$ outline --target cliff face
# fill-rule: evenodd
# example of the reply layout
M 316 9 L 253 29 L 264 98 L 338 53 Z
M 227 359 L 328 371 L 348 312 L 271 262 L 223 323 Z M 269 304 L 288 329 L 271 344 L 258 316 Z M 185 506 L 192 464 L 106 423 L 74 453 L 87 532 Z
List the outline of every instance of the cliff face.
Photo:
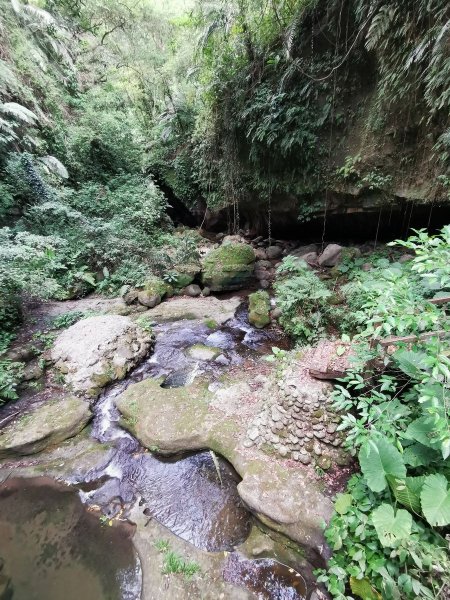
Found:
M 450 34 L 446 2 L 435 0 L 429 5 L 420 1 L 411 6 L 401 1 L 372 3 L 364 0 L 346 0 L 340 2 L 317 0 L 296 13 L 268 47 L 261 46 L 256 28 L 253 33 L 254 53 L 234 59 L 239 65 L 225 73 L 211 111 L 210 129 L 201 140 L 200 153 L 210 177 L 202 190 L 211 211 L 208 222 L 211 227 L 223 227 L 226 220 L 236 223 L 235 214 L 239 212 L 239 224 L 260 233 L 268 233 L 268 220 L 275 231 L 319 231 L 324 218 L 330 221 L 328 231 L 338 230 L 337 217 L 345 217 L 340 224 L 345 229 L 361 228 L 363 235 L 375 236 L 377 229 L 384 235 L 404 235 L 411 226 L 439 225 L 449 217 L 450 167 L 450 122 Z

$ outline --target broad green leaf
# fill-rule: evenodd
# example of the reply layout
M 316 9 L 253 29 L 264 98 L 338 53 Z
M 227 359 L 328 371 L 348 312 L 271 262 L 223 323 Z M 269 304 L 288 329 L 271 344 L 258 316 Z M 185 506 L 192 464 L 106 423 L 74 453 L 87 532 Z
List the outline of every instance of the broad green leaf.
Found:
M 397 501 L 416 514 L 421 514 L 421 508 L 420 493 L 426 476 L 420 476 L 418 477 L 408 477 L 404 480 L 394 479 L 396 480 L 389 480 L 390 486 Z
M 444 475 L 433 474 L 426 477 L 423 486 L 421 494 L 421 502 L 423 514 L 431 526 L 445 526 L 450 524 L 450 492 L 448 489 L 448 481 Z
M 427 367 L 426 362 L 427 355 L 422 352 L 417 352 L 405 350 L 400 350 L 394 353 L 393 357 L 397 362 L 400 369 L 407 375 L 412 378 L 421 380 Z
M 350 577 L 350 585 L 352 593 L 354 594 L 363 600 L 381 600 L 382 596 L 373 588 L 368 578 L 358 579 L 355 577 Z
M 413 467 L 423 466 L 427 466 L 431 464 L 431 462 L 438 460 L 439 458 L 437 451 L 419 443 L 415 443 L 407 447 L 404 452 L 403 457 L 405 464 L 409 465 Z
M 80 275 L 80 279 L 86 282 L 95 287 L 96 283 L 95 279 L 93 274 L 89 273 L 83 273 L 81 274 Z
M 436 438 L 435 426 L 432 418 L 424 416 L 413 421 L 408 427 L 405 433 L 405 438 L 416 441 L 430 448 L 439 449 L 439 442 Z
M 381 544 L 385 547 L 393 547 L 397 546 L 399 542 L 408 539 L 411 534 L 412 522 L 412 517 L 410 513 L 400 508 L 395 514 L 393 507 L 389 504 L 383 504 L 372 512 L 372 520 Z
M 353 502 L 353 498 L 351 494 L 337 494 L 335 504 L 335 508 L 336 512 L 342 515 L 346 513 Z
M 400 453 L 385 437 L 380 437 L 375 440 L 366 442 L 361 448 L 359 455 L 359 460 L 361 468 L 370 489 L 375 492 L 381 492 L 387 487 L 387 477 L 402 479 L 406 479 L 406 468 Z

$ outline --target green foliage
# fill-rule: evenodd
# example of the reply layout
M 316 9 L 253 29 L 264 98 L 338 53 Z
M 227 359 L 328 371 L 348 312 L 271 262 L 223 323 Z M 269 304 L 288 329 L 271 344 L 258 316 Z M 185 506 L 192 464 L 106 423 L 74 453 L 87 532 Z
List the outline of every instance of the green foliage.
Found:
M 277 281 L 275 286 L 277 305 L 282 311 L 280 322 L 286 332 L 302 343 L 306 343 L 314 341 L 324 332 L 326 328 L 336 317 L 336 308 L 329 302 L 333 294 L 311 269 L 301 260 L 291 257 L 285 257 L 277 270 Z
M 153 333 L 153 329 L 154 321 L 150 318 L 146 316 L 142 316 L 136 319 L 136 324 L 143 329 L 146 333 L 151 334 Z
M 383 547 L 391 547 L 395 548 L 401 542 L 408 540 L 411 534 L 412 524 L 412 517 L 406 510 L 400 509 L 395 513 L 393 507 L 389 504 L 380 504 L 372 513 L 372 521 L 378 536 L 379 541 Z
M 64 243 L 55 268 L 55 277 L 64 296 L 82 295 L 98 286 L 103 291 L 116 291 L 124 284 L 140 285 L 151 270 L 160 268 L 166 263 L 158 248 L 165 242 L 161 229 L 170 227 L 165 214 L 166 200 L 150 179 L 135 175 L 128 175 L 111 179 L 107 185 L 91 182 L 81 187 L 79 191 L 69 190 L 60 193 L 58 200 L 40 203 L 29 208 L 22 223 L 33 231 L 51 239 L 58 235 L 64 236 Z
M 425 478 L 420 496 L 423 513 L 428 522 L 433 526 L 444 526 L 450 524 L 450 491 L 448 488 L 449 483 L 445 476 L 436 474 L 432 474 Z
M 163 554 L 164 559 L 162 573 L 167 575 L 174 574 L 182 574 L 189 581 L 195 574 L 200 572 L 200 565 L 193 561 L 186 561 L 181 555 L 176 552 L 171 550 L 169 541 L 164 540 L 157 540 L 155 543 L 156 548 Z
M 430 236 L 425 230 L 421 230 L 417 231 L 415 236 L 411 236 L 407 241 L 399 240 L 393 243 L 414 251 L 415 255 L 412 265 L 412 271 L 420 276 L 423 283 L 427 290 L 431 292 L 444 292 L 450 289 L 450 225 L 443 227 L 439 235 Z
M 386 489 L 390 478 L 404 479 L 406 476 L 406 469 L 400 453 L 384 438 L 373 440 L 368 440 L 362 447 L 358 456 L 361 469 L 369 488 L 375 492 L 380 492 Z
M 0 354 L 0 405 L 4 403 L 18 398 L 17 388 L 22 379 L 24 364 L 19 362 L 14 362 L 8 359 L 4 358 Z
M 218 326 L 217 322 L 213 319 L 212 318 L 210 319 L 206 319 L 204 322 L 207 327 L 212 330 L 216 329 Z
M 145 156 L 144 136 L 136 114 L 124 104 L 123 92 L 110 85 L 92 89 L 72 102 L 78 117 L 67 129 L 65 145 L 62 149 L 64 160 L 73 179 L 78 182 L 92 180 L 107 182 L 110 178 L 123 173 L 140 173 Z
M 346 600 L 353 597 L 348 595 L 346 587 L 350 584 L 354 596 L 363 599 L 399 598 L 435 600 L 440 589 L 449 589 L 448 569 L 450 565 L 445 540 L 403 509 L 396 509 L 390 504 L 388 495 L 377 496 L 368 488 L 361 476 L 353 476 L 348 484 L 348 493 L 352 498 L 352 503 L 343 514 L 335 513 L 326 532 L 327 541 L 334 550 L 326 571 L 320 573 L 319 580 L 325 583 L 332 596 L 338 600 Z
M 328 573 L 322 576 L 334 598 L 344 598 L 345 587 L 336 575 L 349 582 L 356 595 L 364 589 L 354 585 L 356 580 L 366 582 L 374 593 L 383 597 L 434 598 L 440 589 L 450 589 L 447 571 L 433 566 L 449 559 L 444 555 L 445 541 L 431 529 L 450 525 L 450 497 L 447 460 L 450 455 L 449 402 L 450 396 L 450 362 L 445 338 L 434 336 L 418 338 L 407 346 L 383 356 L 384 368 L 376 373 L 367 367 L 367 359 L 380 361 L 376 340 L 379 335 L 404 333 L 448 332 L 448 320 L 445 310 L 426 301 L 430 295 L 448 294 L 448 254 L 450 243 L 447 226 L 439 235 L 433 236 L 420 232 L 405 242 L 396 243 L 415 251 L 414 259 L 405 265 L 381 266 L 356 279 L 360 295 L 354 295 L 351 301 L 365 311 L 366 321 L 359 319 L 360 337 L 375 340 L 371 351 L 362 362 L 366 367 L 358 366 L 350 370 L 334 391 L 334 407 L 342 413 L 339 429 L 346 432 L 345 445 L 354 454 L 359 447 L 359 461 L 362 473 L 357 484 L 350 482 L 348 492 L 353 500 L 337 498 L 336 512 L 326 533 L 338 552 L 332 560 Z M 364 548 L 364 562 L 359 561 L 358 569 L 346 564 L 343 552 L 344 540 Z M 357 510 L 369 514 L 360 523 L 374 526 L 370 537 L 352 522 Z M 359 494 L 362 485 L 366 487 L 367 495 L 363 501 Z M 388 548 L 389 559 L 380 560 Z
M 158 550 L 159 552 L 164 553 L 169 551 L 170 549 L 170 543 L 166 540 L 165 540 L 160 539 L 155 541 L 155 546 Z
M 181 555 L 173 551 L 169 551 L 165 553 L 164 559 L 164 563 L 162 571 L 163 574 L 181 574 L 188 580 L 192 578 L 196 573 L 200 572 L 200 566 L 198 563 L 191 561 L 185 561 Z
M 80 311 L 69 311 L 71 312 L 64 313 L 54 318 L 52 322 L 52 327 L 59 329 L 64 329 L 69 327 L 74 324 L 81 319 L 85 317 L 84 313 Z
M 53 277 L 57 262 L 56 251 L 62 247 L 63 243 L 61 239 L 54 237 L 45 237 L 25 232 L 15 233 L 9 228 L 0 229 L 0 288 L 2 294 L 6 292 L 6 296 L 4 301 L 6 311 L 8 304 L 8 299 L 12 293 L 21 291 L 42 297 L 49 297 L 58 291 L 58 286 Z

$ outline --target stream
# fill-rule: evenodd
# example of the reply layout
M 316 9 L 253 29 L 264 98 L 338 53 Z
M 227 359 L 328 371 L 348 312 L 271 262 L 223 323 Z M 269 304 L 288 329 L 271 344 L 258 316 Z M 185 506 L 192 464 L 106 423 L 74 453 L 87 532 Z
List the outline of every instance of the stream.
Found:
M 231 366 L 253 361 L 270 352 L 271 346 L 287 347 L 287 340 L 277 330 L 256 330 L 248 323 L 246 306 L 240 305 L 234 318 L 213 332 L 202 320 L 184 320 L 154 324 L 156 340 L 153 354 L 123 381 L 107 388 L 95 404 L 91 433 L 93 438 L 110 447 L 110 458 L 106 467 L 92 469 L 83 479 L 74 475 L 65 480 L 78 488 L 80 501 L 87 507 L 100 508 L 105 518 L 127 518 L 136 504 L 148 519 L 154 519 L 177 536 L 203 550 L 211 552 L 232 551 L 248 537 L 254 518 L 243 504 L 236 490 L 240 478 L 228 462 L 208 451 L 197 452 L 173 458 L 162 458 L 143 448 L 135 438 L 121 427 L 119 414 L 113 400 L 131 384 L 149 377 L 160 378 L 163 386 L 174 387 L 188 384 L 200 375 L 209 379 L 211 389 L 217 388 L 219 376 Z M 304 599 L 306 592 L 303 578 L 297 573 L 272 559 L 256 560 L 245 560 L 233 553 L 224 572 L 225 580 L 241 585 L 254 593 L 256 598 L 272 600 Z M 128 548 L 128 558 L 122 558 L 122 563 L 128 560 L 127 585 L 123 586 L 124 577 L 119 578 L 119 593 L 105 596 L 125 600 L 140 598 L 132 579 L 139 580 L 139 566 L 133 563 Z M 186 351 L 196 343 L 222 350 L 215 360 L 200 360 Z M 42 496 L 42 486 L 28 492 L 17 505 L 28 506 L 36 494 Z M 14 600 L 30 600 L 31 596 L 18 595 L 10 596 Z M 54 501 L 55 489 L 50 485 L 48 495 Z M 17 543 L 23 543 L 21 536 L 17 533 Z M 0 505 L 4 504 L 0 495 Z M 90 600 L 89 594 L 83 597 Z

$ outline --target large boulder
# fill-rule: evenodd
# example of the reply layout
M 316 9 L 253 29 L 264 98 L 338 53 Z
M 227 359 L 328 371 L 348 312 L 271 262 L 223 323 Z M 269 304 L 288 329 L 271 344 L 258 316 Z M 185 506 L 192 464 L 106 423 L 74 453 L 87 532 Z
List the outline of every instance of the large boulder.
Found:
M 249 321 L 254 327 L 262 329 L 271 322 L 270 311 L 271 308 L 270 303 L 270 298 L 268 293 L 264 291 L 259 291 L 249 295 Z
M 340 262 L 343 249 L 343 247 L 337 244 L 328 244 L 325 248 L 321 255 L 319 256 L 318 260 L 318 264 L 323 267 L 334 267 Z
M 255 259 L 255 254 L 253 248 L 246 244 L 234 243 L 224 245 L 212 251 L 204 258 L 202 268 L 202 278 L 203 284 L 215 292 L 236 290 L 245 288 L 250 282 L 252 278 Z
M 282 248 L 278 246 L 272 245 L 274 246 L 269 246 L 266 251 L 267 255 L 268 258 L 272 260 L 280 258 L 282 254 Z
M 122 423 L 148 448 L 157 447 L 160 454 L 167 455 L 208 448 L 225 457 L 234 467 L 242 479 L 237 488 L 239 494 L 249 509 L 253 511 L 263 523 L 303 545 L 308 552 L 316 556 L 326 557 L 328 551 L 323 536 L 322 524 L 331 518 L 333 506 L 331 501 L 322 490 L 323 483 L 317 481 L 313 468 L 300 468 L 292 461 L 285 462 L 272 459 L 253 443 L 251 447 L 245 442 L 248 425 L 258 414 L 271 394 L 271 388 L 263 388 L 257 395 L 246 382 L 239 381 L 211 393 L 204 382 L 197 382 L 186 387 L 170 388 L 161 388 L 159 380 L 147 379 L 130 387 L 114 400 L 123 418 Z M 242 377 L 249 379 L 248 372 L 243 372 Z
M 155 295 L 144 290 L 143 290 L 138 293 L 138 299 L 139 303 L 144 307 L 152 309 L 153 308 L 161 303 L 161 295 Z
M 35 408 L 32 412 L 22 415 L 2 429 L 0 437 L 0 459 L 10 457 L 37 453 L 49 446 L 55 445 L 79 433 L 91 419 L 92 415 L 87 401 L 73 396 L 67 396 L 51 400 Z
M 83 393 L 91 397 L 96 397 L 100 392 L 102 388 L 113 381 L 121 379 L 146 356 L 150 349 L 152 342 L 152 335 L 146 332 L 128 317 L 111 315 L 91 317 L 81 320 L 66 330 L 57 338 L 51 351 L 51 355 L 56 367 L 65 375 L 65 379 L 75 392 Z
M 234 317 L 236 310 L 241 302 L 239 298 L 231 298 L 224 300 L 220 300 L 214 297 L 179 297 L 163 303 L 152 310 L 151 317 L 157 321 L 171 321 L 187 319 L 208 321 L 212 321 L 219 325 L 223 324 Z
M 184 290 L 184 294 L 191 297 L 197 297 L 201 295 L 202 291 L 200 287 L 198 285 L 194 284 L 189 284 Z

